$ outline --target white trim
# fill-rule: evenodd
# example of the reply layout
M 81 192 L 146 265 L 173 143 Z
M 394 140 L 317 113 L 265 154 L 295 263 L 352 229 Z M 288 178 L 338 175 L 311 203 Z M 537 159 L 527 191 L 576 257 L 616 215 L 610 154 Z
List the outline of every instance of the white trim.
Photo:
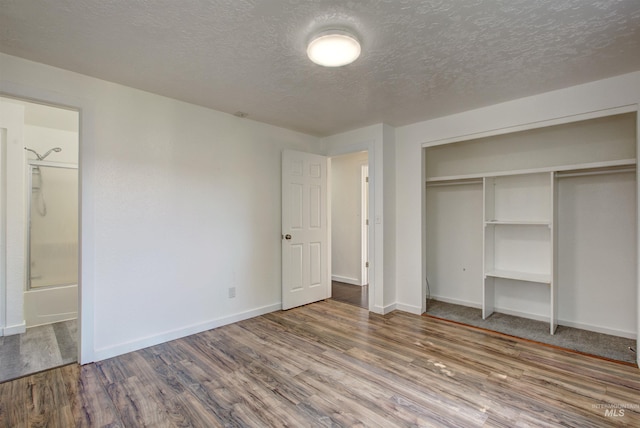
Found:
M 640 211 L 640 205 L 639 188 L 638 183 L 640 179 L 640 172 L 636 167 L 636 249 L 636 316 L 637 324 L 636 355 L 636 364 L 640 366 L 640 352 L 637 351 L 640 347 L 640 314 L 640 288 Z M 637 159 L 640 148 L 640 112 L 638 112 L 640 105 L 636 103 L 636 157 Z
M 6 167 L 7 145 L 5 140 L 8 140 L 8 131 L 0 122 L 0 337 L 5 336 L 4 329 L 6 322 L 6 302 L 7 298 L 6 289 L 6 205 L 7 204 L 6 191 L 7 186 Z
M 341 145 L 328 149 L 326 155 L 330 158 L 365 151 L 367 152 L 367 162 L 369 177 L 369 186 L 368 201 L 369 219 L 371 227 L 368 228 L 368 256 L 369 260 L 368 283 L 369 288 L 368 291 L 369 297 L 368 306 L 368 310 L 375 313 L 382 314 L 384 309 L 375 304 L 376 290 L 380 293 L 383 291 L 381 286 L 376 283 L 375 269 L 378 262 L 382 265 L 382 260 L 376 259 L 376 229 L 375 224 L 371 222 L 375 217 L 376 187 L 375 158 L 376 138 L 360 140 L 358 143 Z M 382 277 L 379 282 L 382 283 Z
M 368 213 L 369 209 L 368 198 L 368 181 L 369 171 L 368 163 L 360 164 L 361 174 L 360 204 L 361 208 L 360 212 L 361 246 L 360 250 L 361 254 L 360 266 L 361 270 L 360 285 L 364 286 L 368 284 L 369 269 L 368 264 L 369 259 L 368 255 L 369 225 L 369 217 Z
M 514 175 L 520 175 L 540 173 L 574 171 L 591 169 L 610 168 L 625 166 L 632 166 L 636 165 L 636 159 L 623 159 L 619 160 L 596 162 L 571 165 L 554 166 L 529 169 L 480 173 L 451 176 L 431 177 L 426 179 L 426 183 L 436 183 L 450 181 L 471 180 L 480 179 L 486 177 L 492 177 Z M 459 184 L 478 184 L 475 182 L 465 182 Z M 570 177 L 570 174 L 565 175 Z
M 537 321 L 549 322 L 549 317 L 542 315 L 519 311 L 516 311 L 499 307 L 494 307 L 494 313 L 498 312 L 503 314 L 536 320 Z M 453 298 L 449 298 L 437 296 L 431 296 L 432 300 L 435 300 L 447 303 L 455 304 L 459 305 L 478 309 L 482 309 L 482 304 Z
M 51 324 L 55 323 L 68 321 L 77 320 L 77 312 L 68 312 L 70 313 L 59 314 L 41 317 L 42 322 L 31 325 L 27 328 L 42 326 Z
M 547 323 L 551 322 L 550 321 L 550 317 L 546 315 L 536 314 L 527 312 L 519 311 L 512 310 L 499 307 L 494 307 L 494 312 L 495 312 L 507 315 L 519 317 Z
M 430 300 L 440 301 L 442 302 L 454 304 L 478 309 L 482 309 L 482 304 L 474 302 L 453 298 L 432 295 Z M 428 303 L 427 306 L 428 309 Z
M 277 303 L 243 312 L 180 328 L 167 331 L 163 333 L 134 340 L 117 345 L 95 350 L 94 355 L 95 360 L 99 361 L 145 348 L 199 333 L 269 313 L 281 310 L 281 303 Z
M 23 321 L 21 324 L 14 325 L 5 327 L 2 332 L 4 336 L 8 336 L 18 334 L 22 334 L 26 332 L 26 322 Z
M 396 303 L 392 305 L 389 306 L 393 306 L 395 311 L 396 310 L 401 311 L 409 313 L 416 315 L 420 315 L 423 313 L 422 308 L 421 306 L 409 305 L 400 303 Z
M 374 307 L 369 308 L 369 311 L 373 313 L 380 314 L 378 315 L 383 315 L 384 313 L 384 311 L 382 307 L 376 306 L 372 306 Z
M 558 325 L 574 328 L 605 334 L 610 335 L 622 337 L 635 340 L 638 338 L 635 332 L 608 328 L 584 323 L 568 321 L 558 319 Z
M 26 85 L 5 80 L 0 80 L 0 96 L 18 98 L 26 101 L 79 111 L 79 155 L 78 159 L 79 221 L 78 302 L 78 363 L 85 364 L 96 361 L 94 354 L 94 328 L 95 242 L 94 237 L 95 227 L 94 178 L 95 148 L 93 136 L 95 132 L 93 122 L 95 115 L 94 102 L 86 98 L 79 98 L 64 92 L 53 91 L 38 87 Z
M 637 335 L 631 331 L 607 328 L 589 324 L 558 319 L 558 324 L 563 326 L 585 330 L 605 334 L 633 339 L 637 339 Z M 502 308 L 495 308 L 494 312 L 498 312 L 503 314 L 521 317 L 546 322 L 550 321 L 547 316 L 532 314 L 518 311 L 514 311 Z M 470 307 L 478 309 L 481 309 L 481 304 L 477 303 L 453 298 L 449 298 L 438 296 L 432 296 L 431 299 L 433 300 Z
M 469 140 L 482 138 L 541 128 L 586 120 L 593 119 L 638 111 L 638 104 L 629 104 L 622 106 L 597 110 L 573 115 L 564 116 L 552 119 L 527 123 L 479 132 L 467 134 L 436 140 L 424 142 L 421 146 L 424 148 Z
M 345 277 L 338 275 L 332 275 L 331 277 L 332 281 L 335 281 L 354 285 L 361 286 L 360 281 L 356 278 Z
M 0 263 L 0 316 L 0 326 L 5 335 L 18 334 L 25 331 L 20 326 L 25 323 L 24 314 L 25 252 L 25 240 L 27 227 L 26 220 L 25 164 L 24 143 L 24 107 L 6 102 L 1 102 L 0 109 L 0 131 L 3 135 L 0 159 L 2 173 L 0 195 L 0 246 L 0 255 L 2 259 Z
M 397 305 L 395 304 L 396 303 L 385 306 L 383 306 L 375 305 L 371 311 L 378 314 L 385 315 L 397 309 Z
M 493 313 L 499 313 L 507 315 L 530 319 L 549 323 L 549 318 L 548 316 L 519 311 L 512 310 L 498 307 L 494 307 Z M 435 300 L 474 308 L 481 309 L 482 305 L 477 303 L 464 301 L 463 300 L 453 299 L 438 297 L 432 297 L 433 300 Z

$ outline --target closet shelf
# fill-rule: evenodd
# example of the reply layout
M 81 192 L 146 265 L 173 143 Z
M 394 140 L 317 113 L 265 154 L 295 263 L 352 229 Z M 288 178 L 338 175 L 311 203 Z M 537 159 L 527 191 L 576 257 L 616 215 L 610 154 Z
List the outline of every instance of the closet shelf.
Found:
M 546 226 L 550 227 L 552 222 L 546 221 L 535 221 L 513 220 L 489 220 L 485 222 L 485 226 L 498 225 L 503 225 L 526 226 Z
M 485 272 L 485 276 L 488 277 L 517 280 L 524 281 L 540 283 L 549 285 L 551 282 L 551 274 L 543 274 L 524 272 L 504 270 L 491 270 Z
M 509 171 L 480 173 L 437 177 L 428 177 L 426 180 L 427 185 L 434 185 L 437 183 L 441 185 L 454 184 L 473 184 L 477 180 L 486 177 L 491 177 L 551 172 L 561 173 L 559 175 L 567 176 L 576 175 L 583 171 L 592 174 L 599 171 L 604 172 L 611 170 L 613 172 L 623 171 L 622 167 L 635 167 L 636 163 L 636 158 L 625 159 L 577 164 L 571 165 L 565 165 Z
M 548 171 L 541 173 L 504 175 L 485 177 L 483 186 L 484 208 L 484 251 L 483 260 L 484 268 L 483 291 L 483 320 L 494 312 L 496 298 L 501 289 L 496 286 L 496 279 L 504 279 L 514 282 L 546 284 L 549 291 L 549 333 L 554 334 L 557 325 L 556 292 L 554 281 L 554 258 L 555 236 L 553 225 L 555 216 L 554 205 L 556 197 L 555 186 L 557 180 L 553 171 Z

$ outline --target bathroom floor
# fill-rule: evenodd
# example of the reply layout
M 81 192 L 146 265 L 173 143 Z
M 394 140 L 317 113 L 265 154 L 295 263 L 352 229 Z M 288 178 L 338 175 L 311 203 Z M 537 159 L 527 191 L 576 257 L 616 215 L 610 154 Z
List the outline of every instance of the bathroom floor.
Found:
M 5 381 L 44 370 L 72 363 L 77 361 L 77 320 L 70 320 L 47 325 L 28 328 L 25 334 L 0 337 L 0 383 Z

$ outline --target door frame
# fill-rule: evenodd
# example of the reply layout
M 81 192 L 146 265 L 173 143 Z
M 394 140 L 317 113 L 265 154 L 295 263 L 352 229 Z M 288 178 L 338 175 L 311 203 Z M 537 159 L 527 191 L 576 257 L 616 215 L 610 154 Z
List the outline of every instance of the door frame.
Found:
M 95 361 L 94 330 L 94 320 L 92 315 L 94 311 L 95 281 L 95 226 L 95 207 L 93 191 L 94 183 L 95 148 L 92 136 L 95 132 L 93 121 L 95 114 L 96 108 L 93 102 L 86 98 L 79 98 L 60 91 L 55 91 L 19 84 L 5 80 L 0 80 L 0 97 L 12 98 L 29 102 L 78 111 L 79 115 L 78 182 L 78 229 L 78 273 L 78 364 L 86 364 Z
M 361 210 L 361 285 L 364 286 L 368 284 L 369 269 L 368 262 L 369 250 L 368 246 L 369 238 L 368 234 L 370 228 L 369 219 L 370 219 L 369 215 L 368 197 L 369 191 L 368 186 L 369 168 L 368 164 L 360 164 L 361 174 L 361 194 L 360 198 Z
M 368 219 L 375 219 L 375 158 L 375 140 L 362 141 L 363 142 L 335 147 L 328 151 L 329 163 L 335 157 L 366 151 L 367 153 L 367 162 L 369 177 Z M 376 284 L 375 269 L 376 263 L 382 262 L 377 259 L 375 249 L 375 225 L 370 222 L 370 226 L 368 229 L 367 238 L 369 262 L 368 275 L 368 310 L 372 312 L 376 312 L 375 297 Z M 328 200 L 331 201 L 331 185 L 328 186 Z M 331 235 L 331 224 L 329 224 L 329 238 Z M 329 180 L 331 180 L 331 174 L 329 174 Z

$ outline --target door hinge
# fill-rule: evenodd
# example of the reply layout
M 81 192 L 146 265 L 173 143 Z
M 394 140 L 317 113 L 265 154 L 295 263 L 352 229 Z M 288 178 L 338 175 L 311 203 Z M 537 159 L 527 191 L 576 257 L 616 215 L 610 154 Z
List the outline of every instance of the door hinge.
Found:
M 367 267 L 368 269 L 369 265 L 369 262 L 368 261 L 365 263 L 365 267 Z
M 369 181 L 369 177 L 365 177 L 365 182 L 368 183 Z
M 369 225 L 369 221 L 367 218 L 365 221 L 365 225 L 369 226 L 367 225 Z

